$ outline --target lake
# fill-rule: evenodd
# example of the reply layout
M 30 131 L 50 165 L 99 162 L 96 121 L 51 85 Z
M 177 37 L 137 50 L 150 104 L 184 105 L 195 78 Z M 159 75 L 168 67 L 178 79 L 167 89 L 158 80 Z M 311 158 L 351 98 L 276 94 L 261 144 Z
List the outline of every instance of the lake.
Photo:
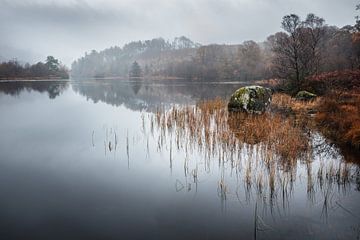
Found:
M 205 150 L 205 139 L 190 140 L 184 127 L 184 135 L 173 127 L 162 127 L 158 109 L 165 112 L 173 107 L 192 106 L 201 100 L 212 99 L 216 97 L 229 98 L 233 91 L 242 86 L 242 82 L 212 82 L 208 83 L 173 80 L 167 81 L 82 80 L 66 82 L 32 81 L 0 83 L 0 210 L 1 239 L 360 239 L 360 179 L 359 156 L 355 154 L 346 154 L 331 144 L 316 131 L 310 133 L 312 149 L 306 161 L 299 159 L 288 168 L 279 163 L 270 168 L 264 162 L 261 144 L 243 143 L 231 157 L 216 141 L 211 151 Z

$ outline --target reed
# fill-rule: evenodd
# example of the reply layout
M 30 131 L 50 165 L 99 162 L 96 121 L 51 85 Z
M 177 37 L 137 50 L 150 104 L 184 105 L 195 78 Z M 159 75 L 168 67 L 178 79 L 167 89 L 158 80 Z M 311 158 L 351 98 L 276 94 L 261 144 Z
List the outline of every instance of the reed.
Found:
M 310 131 L 304 122 L 296 120 L 300 114 L 305 113 L 310 109 L 315 107 L 318 103 L 314 101 L 310 103 L 299 103 L 284 95 L 276 95 L 275 104 L 279 106 L 285 106 L 290 105 L 298 112 L 288 115 L 280 111 L 273 111 L 260 115 L 251 115 L 244 113 L 228 113 L 226 101 L 218 98 L 213 100 L 201 101 L 194 105 L 174 106 L 169 109 L 158 109 L 155 114 L 148 117 L 152 134 L 157 141 L 158 151 L 168 151 L 171 169 L 176 163 L 174 151 L 182 151 L 185 155 L 183 165 L 185 182 L 193 182 L 197 186 L 199 176 L 202 172 L 197 168 L 198 158 L 194 169 L 191 155 L 195 153 L 202 155 L 204 169 L 206 173 L 210 172 L 210 159 L 217 160 L 218 167 L 222 173 L 228 167 L 243 177 L 238 177 L 245 185 L 245 196 L 250 200 L 250 192 L 255 191 L 256 195 L 273 202 L 274 198 L 281 197 L 284 209 L 288 204 L 288 200 L 292 195 L 294 183 L 297 176 L 296 169 L 300 163 L 304 163 L 307 170 L 307 188 L 310 198 L 315 199 L 316 183 L 322 188 L 330 184 L 344 185 L 353 179 L 353 169 L 340 165 L 336 166 L 330 163 L 322 163 L 318 169 L 312 170 L 312 157 L 313 151 Z M 224 180 L 224 172 L 218 183 L 218 194 L 222 201 L 226 200 L 230 191 Z M 156 137 L 153 133 L 156 128 Z M 191 190 L 190 184 L 187 191 Z

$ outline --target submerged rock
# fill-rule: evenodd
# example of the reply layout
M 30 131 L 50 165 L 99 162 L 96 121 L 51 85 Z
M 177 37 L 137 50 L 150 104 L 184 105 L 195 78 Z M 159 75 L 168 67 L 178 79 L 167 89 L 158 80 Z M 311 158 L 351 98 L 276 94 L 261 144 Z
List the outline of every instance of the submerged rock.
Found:
M 272 92 L 271 89 L 259 86 L 248 86 L 237 89 L 233 94 L 228 104 L 228 111 L 244 111 L 248 113 L 257 113 L 259 114 L 264 112 L 270 104 Z
M 300 100 L 307 101 L 315 99 L 317 96 L 317 95 L 307 91 L 300 91 L 296 94 L 295 98 L 298 100 Z

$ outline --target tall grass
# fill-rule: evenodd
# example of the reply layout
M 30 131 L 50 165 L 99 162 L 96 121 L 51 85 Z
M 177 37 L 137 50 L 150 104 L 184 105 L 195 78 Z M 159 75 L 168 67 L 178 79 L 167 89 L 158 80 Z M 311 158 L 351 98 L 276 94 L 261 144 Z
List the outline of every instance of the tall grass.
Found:
M 191 148 L 195 146 L 203 150 L 210 156 L 218 153 L 231 156 L 233 158 L 237 150 L 247 144 L 253 145 L 259 144 L 259 149 L 263 149 L 265 154 L 269 155 L 274 154 L 284 160 L 284 163 L 290 162 L 299 157 L 310 148 L 308 138 L 303 132 L 302 128 L 292 119 L 285 118 L 279 114 L 268 113 L 261 115 L 251 115 L 244 113 L 228 113 L 226 106 L 226 102 L 220 99 L 208 101 L 203 101 L 194 106 L 174 107 L 168 111 L 158 111 L 156 114 L 156 125 L 159 127 L 164 139 L 164 135 L 166 131 L 175 131 L 177 145 L 179 149 L 180 138 L 193 144 Z M 270 160 L 270 155 L 265 158 Z
M 225 171 L 229 169 L 237 174 L 237 178 L 244 184 L 246 202 L 251 200 L 251 192 L 264 201 L 268 200 L 271 207 L 277 202 L 273 200 L 280 198 L 284 209 L 288 208 L 289 203 L 288 199 L 292 196 L 295 182 L 297 178 L 297 169 L 301 163 L 306 163 L 301 167 L 305 170 L 302 175 L 308 181 L 306 186 L 309 199 L 315 204 L 317 189 L 325 189 L 329 186 L 336 185 L 344 187 L 356 177 L 354 170 L 343 164 L 333 165 L 324 161 L 317 167 L 313 169 L 314 151 L 313 135 L 309 129 L 309 123 L 297 120 L 306 109 L 317 107 L 318 102 L 304 103 L 298 103 L 294 100 L 282 95 L 275 95 L 275 104 L 279 106 L 286 106 L 289 102 L 298 109 L 298 113 L 285 115 L 280 111 L 270 112 L 260 115 L 251 115 L 244 113 L 228 113 L 225 100 L 219 99 L 198 102 L 196 105 L 174 106 L 168 109 L 162 108 L 148 118 L 152 134 L 157 144 L 158 151 L 168 151 L 171 171 L 178 164 L 179 158 L 176 152 L 182 152 L 185 156 L 182 161 L 185 180 L 184 189 L 191 190 L 191 181 L 197 187 L 202 177 L 201 173 L 210 173 L 211 161 L 215 161 L 220 171 L 221 175 L 217 185 L 218 195 L 224 207 L 226 201 L 231 195 L 231 185 Z M 323 197 L 330 198 L 327 193 Z M 193 158 L 194 154 L 199 157 Z

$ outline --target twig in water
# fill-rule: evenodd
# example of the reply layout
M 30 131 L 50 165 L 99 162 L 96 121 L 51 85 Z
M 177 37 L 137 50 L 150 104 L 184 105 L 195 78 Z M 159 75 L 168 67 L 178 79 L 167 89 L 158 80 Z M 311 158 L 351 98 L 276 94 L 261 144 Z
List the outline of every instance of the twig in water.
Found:
M 360 219 L 360 217 L 356 215 L 349 210 L 347 209 L 343 206 L 337 201 L 336 200 L 336 204 L 341 208 L 352 216 L 358 219 Z

